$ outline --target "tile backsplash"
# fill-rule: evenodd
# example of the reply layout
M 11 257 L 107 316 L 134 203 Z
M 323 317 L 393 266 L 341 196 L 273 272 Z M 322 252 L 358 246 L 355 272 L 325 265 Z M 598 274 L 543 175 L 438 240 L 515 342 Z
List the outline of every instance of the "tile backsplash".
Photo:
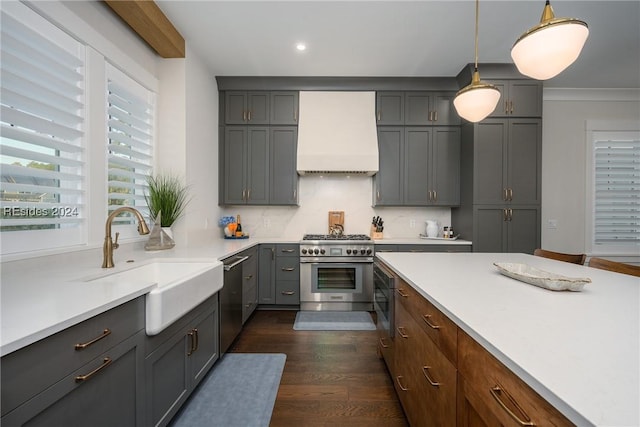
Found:
M 425 233 L 426 219 L 439 221 L 441 227 L 450 225 L 450 208 L 400 207 L 372 207 L 372 178 L 359 176 L 348 177 L 344 176 L 300 177 L 299 186 L 299 206 L 241 206 L 223 207 L 224 215 L 241 215 L 243 230 L 255 237 L 271 237 L 299 239 L 306 233 L 316 233 L 320 234 L 328 232 L 328 211 L 345 211 L 345 234 L 369 234 L 371 221 L 374 216 L 380 216 L 384 221 L 384 238 L 418 237 L 419 233 Z

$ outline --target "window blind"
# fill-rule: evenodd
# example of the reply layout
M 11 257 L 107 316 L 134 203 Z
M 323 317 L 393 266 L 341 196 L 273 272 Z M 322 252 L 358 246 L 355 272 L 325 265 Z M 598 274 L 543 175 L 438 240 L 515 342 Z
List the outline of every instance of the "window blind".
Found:
M 108 214 L 122 206 L 134 207 L 148 217 L 148 212 L 144 195 L 147 188 L 147 176 L 151 171 L 153 164 L 154 94 L 110 65 L 108 69 L 107 95 L 108 103 Z M 128 214 L 118 217 L 114 223 L 119 224 L 132 223 L 134 219 Z
M 84 141 L 84 47 L 53 25 L 43 20 L 36 28 L 3 11 L 1 15 L 0 44 L 0 154 L 2 168 L 0 186 L 0 231 L 7 236 L 13 232 L 46 233 L 48 242 L 43 247 L 60 247 L 79 243 L 83 233 L 77 231 L 65 234 L 64 230 L 81 228 L 84 222 L 84 186 L 85 158 Z M 58 230 L 52 236 L 51 230 Z
M 640 138 L 597 139 L 594 142 L 594 181 L 595 185 L 594 212 L 595 227 L 594 232 L 594 244 L 599 245 L 618 245 L 627 246 L 640 245 Z

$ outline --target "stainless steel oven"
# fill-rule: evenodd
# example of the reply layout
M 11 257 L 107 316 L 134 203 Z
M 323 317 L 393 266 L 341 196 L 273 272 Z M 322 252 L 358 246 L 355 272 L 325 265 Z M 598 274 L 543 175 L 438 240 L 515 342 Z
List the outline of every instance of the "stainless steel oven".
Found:
M 340 236 L 326 235 L 306 235 L 300 246 L 300 302 L 301 310 L 328 310 L 341 311 L 358 310 L 373 311 L 373 256 L 374 246 L 368 236 L 362 235 L 344 235 Z

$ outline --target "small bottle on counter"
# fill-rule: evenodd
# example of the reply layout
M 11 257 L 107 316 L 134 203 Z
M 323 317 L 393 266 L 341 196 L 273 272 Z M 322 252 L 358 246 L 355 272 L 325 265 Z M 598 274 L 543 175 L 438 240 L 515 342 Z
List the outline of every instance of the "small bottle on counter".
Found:
M 454 239 L 454 232 L 453 227 L 450 227 L 449 230 L 449 235 L 448 237 L 452 239 L 453 237 Z
M 237 215 L 237 222 L 236 220 L 237 225 L 235 233 L 236 238 L 237 237 L 242 237 L 243 235 L 242 227 L 241 224 L 240 215 Z
M 445 226 L 443 232 L 443 238 L 449 238 L 449 227 Z

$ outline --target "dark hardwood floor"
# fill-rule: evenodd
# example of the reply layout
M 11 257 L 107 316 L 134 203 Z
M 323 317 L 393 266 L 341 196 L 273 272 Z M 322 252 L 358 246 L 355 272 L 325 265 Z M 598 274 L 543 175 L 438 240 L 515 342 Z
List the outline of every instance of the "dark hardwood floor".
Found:
M 302 427 L 330 426 L 335 427 L 350 426 L 361 427 L 392 427 L 408 425 L 383 360 L 378 357 L 376 347 L 377 331 L 293 331 L 296 311 L 256 311 L 244 326 L 243 330 L 230 351 L 250 353 L 285 353 L 287 357 L 271 420 L 271 427 L 289 426 Z

